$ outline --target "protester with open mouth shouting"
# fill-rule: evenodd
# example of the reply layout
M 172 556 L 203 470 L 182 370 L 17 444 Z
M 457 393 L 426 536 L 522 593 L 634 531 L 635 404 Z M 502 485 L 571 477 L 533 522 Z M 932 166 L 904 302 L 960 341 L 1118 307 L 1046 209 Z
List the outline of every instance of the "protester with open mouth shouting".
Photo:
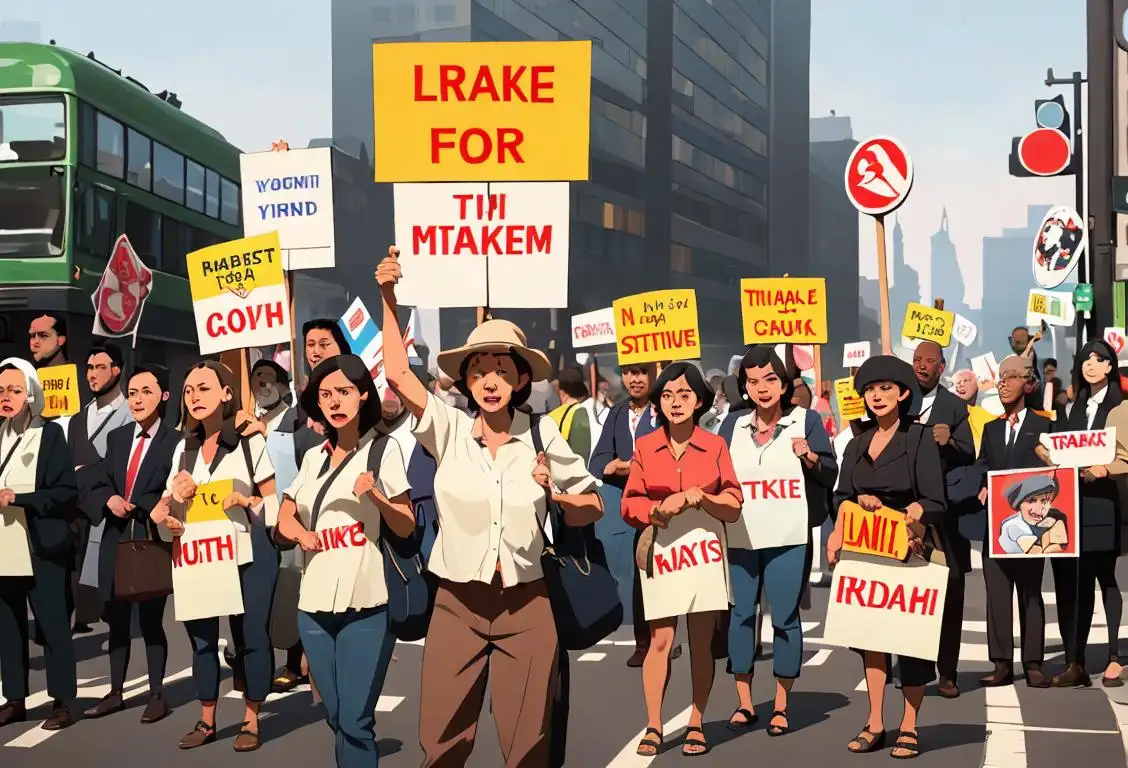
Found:
M 709 751 L 701 725 L 714 677 L 713 635 L 721 613 L 728 610 L 730 602 L 729 574 L 725 553 L 725 524 L 737 523 L 741 510 L 742 494 L 725 441 L 697 426 L 697 422 L 711 407 L 715 397 L 696 366 L 679 361 L 665 368 L 652 391 L 651 401 L 657 409 L 658 430 L 638 439 L 622 501 L 622 515 L 627 522 L 644 531 L 635 554 L 642 582 L 643 608 L 652 638 L 643 665 L 643 688 L 648 725 L 636 752 L 645 757 L 657 756 L 663 741 L 662 703 L 669 674 L 669 659 L 680 615 L 686 617 L 691 664 L 692 707 L 682 751 L 685 756 L 701 756 Z

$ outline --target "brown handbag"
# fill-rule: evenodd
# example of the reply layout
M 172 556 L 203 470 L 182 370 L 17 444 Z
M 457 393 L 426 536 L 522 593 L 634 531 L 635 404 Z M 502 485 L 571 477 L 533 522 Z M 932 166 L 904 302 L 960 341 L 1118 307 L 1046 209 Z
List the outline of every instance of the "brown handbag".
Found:
M 126 602 L 140 602 L 171 595 L 173 591 L 171 547 L 163 542 L 146 538 L 120 542 L 117 547 L 114 571 L 114 598 Z M 135 531 L 138 522 L 133 520 L 130 531 Z

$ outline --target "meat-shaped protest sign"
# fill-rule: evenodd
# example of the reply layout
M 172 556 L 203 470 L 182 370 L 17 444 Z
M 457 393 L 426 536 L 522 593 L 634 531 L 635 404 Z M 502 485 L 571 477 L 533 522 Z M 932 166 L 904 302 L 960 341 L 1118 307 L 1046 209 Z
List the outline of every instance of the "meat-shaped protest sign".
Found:
M 1039 438 L 1041 444 L 1049 451 L 1052 464 L 1060 467 L 1085 468 L 1110 464 L 1115 460 L 1116 450 L 1116 431 L 1114 426 L 1103 429 L 1041 434 Z
M 927 564 L 913 566 L 844 559 L 835 566 L 830 590 L 823 642 L 833 646 L 864 649 L 931 660 L 937 659 L 944 604 L 948 585 L 948 570 L 946 566 Z
M 151 292 L 153 276 L 136 252 L 125 234 L 118 237 L 97 288 L 91 298 L 94 309 L 94 322 L 92 331 L 94 335 L 112 338 L 131 337 L 135 339 L 140 323 L 144 305 Z

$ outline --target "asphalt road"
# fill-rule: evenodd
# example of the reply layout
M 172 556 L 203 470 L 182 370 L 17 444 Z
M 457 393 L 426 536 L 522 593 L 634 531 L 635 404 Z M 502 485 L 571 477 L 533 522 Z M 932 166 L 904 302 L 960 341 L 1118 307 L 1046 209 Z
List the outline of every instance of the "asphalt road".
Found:
M 33 647 L 34 720 L 0 729 L 0 766 L 14 768 L 80 764 L 118 768 L 167 758 L 167 766 L 259 766 L 332 764 L 332 739 L 307 689 L 270 700 L 264 707 L 262 749 L 238 756 L 230 748 L 242 713 L 238 697 L 222 699 L 219 714 L 220 738 L 215 744 L 185 753 L 175 745 L 197 720 L 186 634 L 172 619 L 169 609 L 170 662 L 164 697 L 176 709 L 164 722 L 145 726 L 138 722 L 147 694 L 142 643 L 136 640 L 127 689 L 130 709 L 98 721 L 82 721 L 62 732 L 48 733 L 37 726 L 48 713 L 40 650 Z M 990 669 L 986 649 L 984 597 L 981 573 L 975 570 L 968 583 L 961 668 L 962 697 L 948 702 L 930 693 L 922 710 L 920 736 L 925 751 L 916 764 L 925 767 L 1055 768 L 1077 758 L 1100 768 L 1128 768 L 1128 689 L 1034 690 L 1021 685 L 984 691 L 974 681 Z M 770 662 L 764 661 L 755 688 L 761 725 L 746 734 L 732 734 L 723 726 L 735 705 L 735 695 L 721 661 L 705 729 L 714 750 L 695 764 L 717 766 L 776 759 L 792 765 L 816 766 L 847 756 L 845 745 L 865 722 L 866 708 L 860 661 L 852 652 L 819 644 L 828 590 L 817 587 L 804 621 L 806 648 L 803 673 L 796 685 L 791 704 L 793 734 L 769 739 L 763 727 L 771 714 Z M 689 692 L 687 656 L 675 662 L 665 710 L 667 747 L 656 759 L 639 758 L 633 753 L 644 723 L 639 672 L 624 665 L 632 649 L 627 630 L 589 652 L 572 654 L 572 692 L 568 766 L 629 768 L 681 764 L 680 740 L 688 714 Z M 422 758 L 417 742 L 418 682 L 423 646 L 400 644 L 378 707 L 377 724 L 385 766 L 419 766 Z M 78 637 L 81 709 L 101 697 L 108 690 L 105 625 L 97 625 L 94 634 Z M 481 717 L 477 749 L 468 766 L 493 768 L 503 765 L 488 707 Z M 1059 670 L 1061 648 L 1047 567 L 1049 669 Z M 1100 674 L 1107 635 L 1103 612 L 1098 615 L 1091 639 L 1090 670 Z M 901 701 L 891 687 L 886 705 L 887 727 L 896 728 Z M 1121 566 L 1121 585 L 1128 585 L 1128 566 Z

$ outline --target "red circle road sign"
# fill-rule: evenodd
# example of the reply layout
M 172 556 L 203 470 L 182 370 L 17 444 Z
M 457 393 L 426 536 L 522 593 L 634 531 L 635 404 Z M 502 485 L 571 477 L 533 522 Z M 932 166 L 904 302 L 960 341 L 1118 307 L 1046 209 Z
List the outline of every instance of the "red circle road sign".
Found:
M 1018 159 L 1023 168 L 1033 175 L 1042 176 L 1052 176 L 1061 172 L 1069 165 L 1072 151 L 1068 137 L 1060 131 L 1052 128 L 1039 128 L 1021 138 L 1018 145 Z
M 860 212 L 874 216 L 884 215 L 894 210 L 905 202 L 913 182 L 913 162 L 902 144 L 893 138 L 879 135 L 864 141 L 855 148 L 848 161 L 845 172 L 845 191 L 851 202 Z

